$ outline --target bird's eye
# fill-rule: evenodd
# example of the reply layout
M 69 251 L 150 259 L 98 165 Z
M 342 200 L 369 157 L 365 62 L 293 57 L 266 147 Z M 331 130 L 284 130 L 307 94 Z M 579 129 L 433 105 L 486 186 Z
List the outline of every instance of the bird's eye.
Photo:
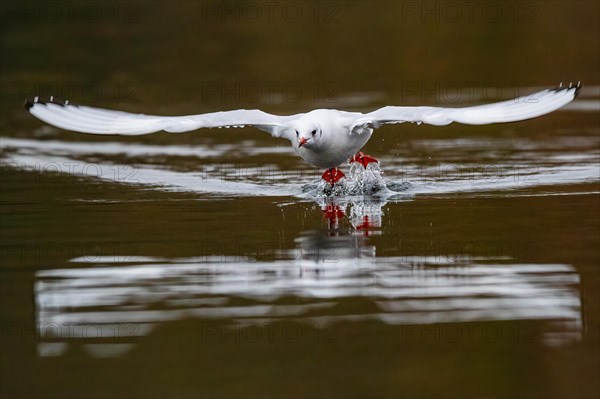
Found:
M 316 130 L 314 130 L 311 132 L 313 136 L 316 135 Z
M 296 129 L 296 133 L 297 137 L 299 137 L 299 133 Z

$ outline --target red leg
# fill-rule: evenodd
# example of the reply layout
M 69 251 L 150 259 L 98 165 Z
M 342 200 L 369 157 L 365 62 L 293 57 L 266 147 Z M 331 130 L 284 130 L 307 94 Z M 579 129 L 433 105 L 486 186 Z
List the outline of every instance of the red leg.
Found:
M 322 179 L 331 184 L 332 187 L 337 181 L 338 181 L 345 176 L 343 172 L 337 168 L 332 168 L 325 171 L 322 176 Z
M 355 227 L 357 231 L 364 230 L 364 234 L 367 238 L 369 235 L 369 229 L 374 226 L 370 223 L 369 218 L 368 216 L 364 216 L 363 219 L 363 223 Z
M 379 161 L 374 158 L 359 151 L 358 153 L 351 158 L 350 158 L 349 162 L 351 163 L 353 162 L 357 162 L 361 164 L 366 170 L 366 168 L 368 164 L 373 162 L 378 163 L 378 162 Z
M 337 228 L 338 223 L 338 219 L 342 219 L 345 215 L 343 209 L 337 204 L 333 204 L 329 203 L 324 209 L 322 208 L 324 218 L 327 218 L 329 221 L 328 226 L 330 230 Z

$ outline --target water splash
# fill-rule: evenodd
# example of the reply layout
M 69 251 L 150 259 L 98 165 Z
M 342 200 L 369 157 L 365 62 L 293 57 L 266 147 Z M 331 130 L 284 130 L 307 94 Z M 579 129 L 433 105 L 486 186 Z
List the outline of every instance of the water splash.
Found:
M 375 196 L 389 193 L 389 189 L 382 175 L 383 174 L 379 163 L 369 163 L 366 168 L 358 163 L 352 163 L 346 177 L 339 181 L 333 185 L 323 180 L 316 181 L 303 187 L 303 192 L 309 196 L 317 198 L 341 197 L 364 196 Z

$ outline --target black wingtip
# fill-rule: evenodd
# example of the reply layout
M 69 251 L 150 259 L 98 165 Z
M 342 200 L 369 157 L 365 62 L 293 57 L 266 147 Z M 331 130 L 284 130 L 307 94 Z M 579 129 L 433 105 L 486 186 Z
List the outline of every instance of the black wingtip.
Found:
M 34 105 L 39 104 L 45 105 L 49 103 L 61 106 L 65 106 L 69 105 L 77 107 L 77 105 L 69 102 L 68 100 L 64 101 L 57 98 L 53 96 L 50 96 L 49 100 L 46 101 L 38 96 L 34 96 L 33 100 L 26 99 L 24 105 L 25 109 L 30 110 Z
M 579 94 L 582 88 L 582 85 L 580 81 L 579 81 L 576 87 L 575 94 L 574 93 L 574 98 L 576 98 Z
M 569 83 L 569 85 L 564 85 L 564 87 L 562 82 L 561 82 L 558 87 L 549 90 L 557 92 L 565 90 L 570 90 L 575 89 L 574 94 L 574 98 L 578 96 L 581 90 L 582 86 L 581 82 L 580 81 L 575 85 L 572 84 L 574 83 Z

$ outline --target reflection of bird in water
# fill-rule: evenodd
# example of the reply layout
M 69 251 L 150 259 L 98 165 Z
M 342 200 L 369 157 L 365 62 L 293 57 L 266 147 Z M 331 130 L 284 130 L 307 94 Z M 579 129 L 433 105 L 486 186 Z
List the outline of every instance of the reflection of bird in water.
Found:
M 205 128 L 253 126 L 269 133 L 273 136 L 288 139 L 299 156 L 310 164 L 327 169 L 321 177 L 332 186 L 345 175 L 337 167 L 346 161 L 355 162 L 365 167 L 377 160 L 359 151 L 369 140 L 374 130 L 382 125 L 408 122 L 446 125 L 455 122 L 474 125 L 525 120 L 546 114 L 560 108 L 573 100 L 581 88 L 580 83 L 576 87 L 562 87 L 542 91 L 512 100 L 483 105 L 459 108 L 400 106 L 386 106 L 370 113 L 348 112 L 329 109 L 319 109 L 304 113 L 287 116 L 277 116 L 258 110 L 239 110 L 173 117 L 138 114 L 80 106 L 65 102 L 60 102 L 51 97 L 49 101 L 42 101 L 36 96 L 32 102 L 26 101 L 25 106 L 33 115 L 50 124 L 61 128 L 85 133 L 104 134 L 139 135 L 163 130 L 176 133 Z
M 355 259 L 375 256 L 375 247 L 367 244 L 367 237 L 381 233 L 379 229 L 382 222 L 382 207 L 386 204 L 385 200 L 363 197 L 361 198 L 348 198 L 341 200 L 330 198 L 320 199 L 319 204 L 323 214 L 323 218 L 327 223 L 327 230 L 312 230 L 304 233 L 296 239 L 296 260 L 300 262 L 300 276 L 304 275 L 305 271 L 311 271 L 317 276 L 325 272 L 328 264 L 337 264 L 342 259 Z M 348 227 L 344 229 L 341 225 L 344 220 L 348 220 Z
M 328 198 L 327 201 L 320 204 L 323 214 L 323 218 L 327 220 L 328 236 L 338 236 L 340 232 L 339 224 L 342 219 L 347 216 L 350 223 L 352 233 L 356 235 L 362 235 L 366 237 L 370 235 L 378 235 L 382 233 L 379 230 L 382 224 L 382 208 L 386 202 L 385 200 L 371 198 L 367 198 L 339 200 L 334 198 Z
M 328 227 L 329 235 L 337 235 L 337 232 L 334 230 L 337 230 L 339 225 L 339 219 L 342 219 L 345 215 L 344 211 L 339 204 L 335 203 L 328 203 L 322 207 L 322 209 L 324 218 L 328 220 Z

